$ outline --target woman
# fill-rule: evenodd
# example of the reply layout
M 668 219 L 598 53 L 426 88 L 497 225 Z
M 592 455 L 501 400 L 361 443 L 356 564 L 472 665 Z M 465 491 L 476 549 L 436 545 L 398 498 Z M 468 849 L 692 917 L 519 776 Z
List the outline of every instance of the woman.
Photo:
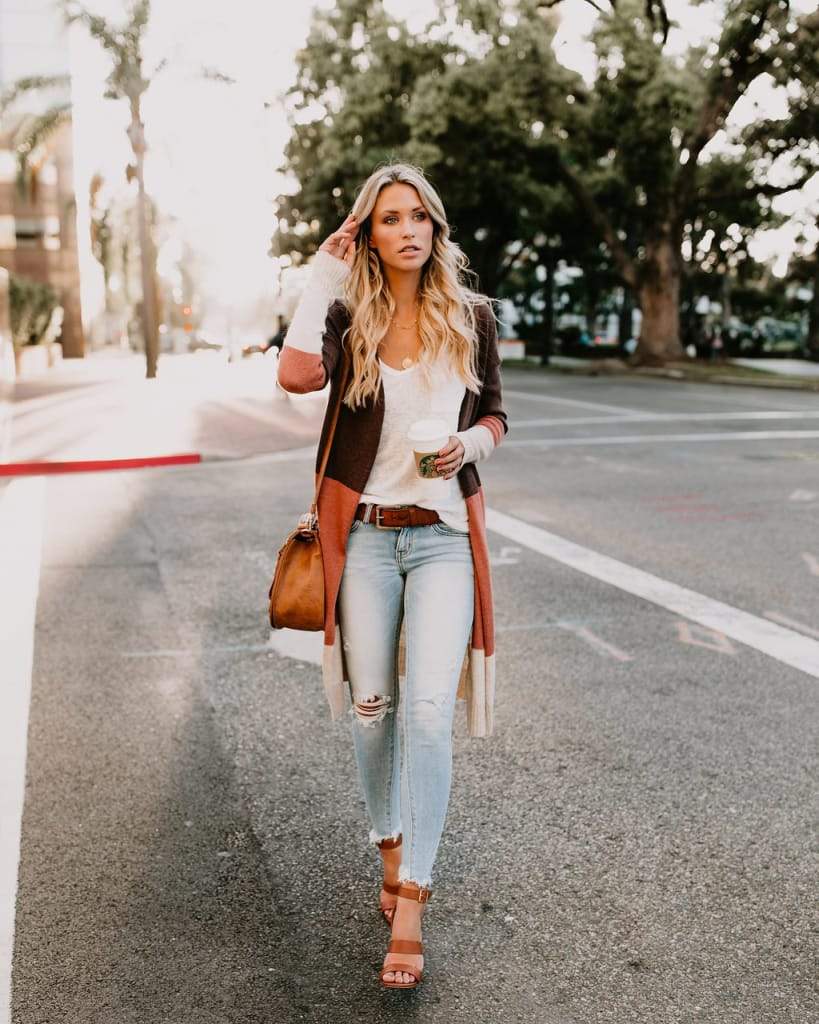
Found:
M 404 163 L 377 169 L 363 185 L 349 217 L 319 247 L 308 282 L 285 339 L 278 365 L 278 383 L 284 390 L 299 393 L 318 390 L 330 382 L 330 396 L 315 463 L 319 468 L 340 383 L 342 348 L 350 353 L 352 368 L 318 500 L 318 516 L 325 575 L 325 627 L 323 680 L 334 719 L 342 712 L 348 691 L 355 755 L 371 825 L 370 842 L 379 846 L 385 868 L 380 907 L 393 932 L 380 977 L 386 987 L 416 987 L 422 976 L 421 917 L 431 893 L 431 873 L 446 814 L 451 780 L 451 732 L 456 697 L 466 699 L 470 735 L 490 735 L 494 694 L 494 630 L 483 494 L 474 462 L 487 458 L 509 429 L 502 403 L 495 319 L 489 301 L 463 284 L 466 258 L 451 238 L 441 199 L 420 170 Z M 445 421 L 449 439 L 436 453 L 437 478 L 421 477 L 407 432 L 413 422 L 432 417 Z

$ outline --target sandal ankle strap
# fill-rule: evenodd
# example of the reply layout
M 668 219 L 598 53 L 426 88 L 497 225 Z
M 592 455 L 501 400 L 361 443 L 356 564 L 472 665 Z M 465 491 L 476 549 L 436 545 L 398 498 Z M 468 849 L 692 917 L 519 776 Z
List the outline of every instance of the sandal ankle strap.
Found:
M 431 888 L 419 886 L 415 883 L 399 883 L 397 896 L 415 900 L 422 903 L 428 902 L 432 894 Z
M 424 946 L 423 942 L 414 940 L 408 940 L 392 939 L 388 945 L 387 953 L 405 953 L 422 955 L 424 951 Z

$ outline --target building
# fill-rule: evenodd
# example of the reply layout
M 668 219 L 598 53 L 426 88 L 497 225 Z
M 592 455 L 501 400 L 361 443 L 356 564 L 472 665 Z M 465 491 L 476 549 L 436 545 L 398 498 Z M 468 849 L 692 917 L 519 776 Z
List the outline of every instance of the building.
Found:
M 16 115 L 43 112 L 43 105 L 67 99 L 69 92 L 67 85 L 64 91 L 55 91 L 45 98 L 39 93 L 20 100 L 0 123 L 0 266 L 17 275 L 50 284 L 58 293 L 64 312 L 61 340 L 64 357 L 84 356 L 85 348 L 80 301 L 80 286 L 73 165 L 72 127 L 69 119 L 44 144 L 37 160 L 36 190 L 22 193 L 17 185 L 17 163 L 11 144 Z M 67 75 L 69 71 L 68 33 L 53 0 L 0 0 L 0 91 L 24 77 Z M 41 106 L 33 107 L 35 95 Z

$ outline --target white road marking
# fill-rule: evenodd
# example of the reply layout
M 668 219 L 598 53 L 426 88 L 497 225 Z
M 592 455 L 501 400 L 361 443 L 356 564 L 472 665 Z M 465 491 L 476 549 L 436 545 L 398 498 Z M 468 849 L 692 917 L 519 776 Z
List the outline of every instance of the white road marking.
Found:
M 573 542 L 489 507 L 486 513 L 487 528 L 506 538 L 587 575 L 655 604 L 691 621 L 713 630 L 819 679 L 819 641 L 679 585 Z
M 819 558 L 811 553 L 807 552 L 803 552 L 802 557 L 807 565 L 810 572 L 814 575 L 819 576 Z
M 790 494 L 789 499 L 791 501 L 805 501 L 812 502 L 814 498 L 819 497 L 819 493 L 801 489 L 797 489 Z
M 605 655 L 622 662 L 627 662 L 633 660 L 632 656 L 623 651 L 599 637 L 586 627 L 576 626 L 578 627 L 566 626 L 567 630 L 568 629 L 581 639 L 585 640 L 592 648 Z
M 499 555 L 490 555 L 490 565 L 517 564 L 519 560 L 515 557 L 510 557 L 515 553 L 520 552 L 521 548 L 512 546 L 503 546 Z
M 528 447 L 589 446 L 627 444 L 646 444 L 676 442 L 703 442 L 754 441 L 796 439 L 819 439 L 819 431 L 785 431 L 756 431 L 657 435 L 653 434 L 610 436 L 601 436 L 597 435 L 573 438 L 564 438 L 504 440 L 502 444 L 503 448 L 516 447 Z
M 795 411 L 713 412 L 679 413 L 661 413 L 651 412 L 637 413 L 621 416 L 612 415 L 608 416 L 566 417 L 539 418 L 526 420 L 515 418 L 512 423 L 516 429 L 544 426 L 564 426 L 648 422 L 697 422 L 761 420 L 795 420 L 819 418 L 819 410 Z
M 644 414 L 643 410 L 637 410 L 626 407 L 566 398 L 562 398 L 539 392 L 535 393 L 504 388 L 503 393 L 505 398 L 516 398 L 584 408 L 601 410 L 627 416 L 640 416 Z
M 677 623 L 679 642 L 712 650 L 726 654 L 733 655 L 737 653 L 735 648 L 725 634 L 711 629 L 705 629 L 689 622 L 684 621 Z
M 4 568 L 0 583 L 0 651 L 2 655 L 0 690 L 0 1024 L 7 1024 L 11 1018 L 11 979 L 16 897 L 25 781 L 27 737 L 34 641 L 34 625 L 40 575 L 46 482 L 42 476 L 13 481 L 0 496 L 0 564 Z
M 283 656 L 317 665 L 322 665 L 324 635 L 322 631 L 317 632 L 288 629 L 271 630 L 268 648 Z
M 763 613 L 766 617 L 805 634 L 819 639 L 819 630 L 789 618 L 775 611 L 767 611 Z

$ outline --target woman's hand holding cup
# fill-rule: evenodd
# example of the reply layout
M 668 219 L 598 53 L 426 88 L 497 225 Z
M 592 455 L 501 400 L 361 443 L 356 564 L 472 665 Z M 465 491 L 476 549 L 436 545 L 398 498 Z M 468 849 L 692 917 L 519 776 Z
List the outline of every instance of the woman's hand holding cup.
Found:
M 465 449 L 463 444 L 457 437 L 451 436 L 448 443 L 438 451 L 438 456 L 435 460 L 435 466 L 440 476 L 447 480 L 454 475 L 461 467 Z

